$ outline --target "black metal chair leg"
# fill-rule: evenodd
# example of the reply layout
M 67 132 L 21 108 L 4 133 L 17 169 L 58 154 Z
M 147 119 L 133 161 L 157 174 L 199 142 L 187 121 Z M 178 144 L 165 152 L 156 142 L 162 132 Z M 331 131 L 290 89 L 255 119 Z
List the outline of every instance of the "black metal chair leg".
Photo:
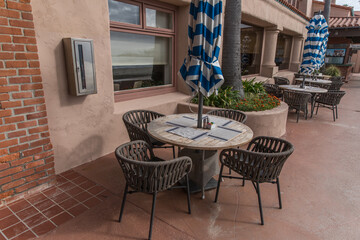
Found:
M 338 119 L 338 109 L 336 104 L 335 108 L 336 106 L 336 119 Z
M 218 198 L 219 188 L 220 188 L 220 184 L 222 177 L 223 166 L 225 165 L 221 164 L 221 167 L 218 181 L 216 193 L 215 200 L 214 202 L 217 202 Z
M 320 105 L 318 102 L 317 106 L 316 115 L 318 114 L 318 110 Z
M 258 201 L 260 214 L 261 220 L 261 225 L 264 225 L 263 214 L 262 208 L 261 199 L 260 191 L 259 182 L 256 182 L 256 189 L 258 197 Z
M 175 153 L 175 148 L 176 147 L 172 146 L 173 154 L 173 158 L 176 158 Z
M 244 188 L 245 184 L 245 178 L 243 176 L 243 180 L 242 185 Z
M 118 221 L 121 222 L 122 217 L 125 204 L 127 194 L 128 190 L 128 186 L 126 182 L 124 193 L 123 196 L 123 198 L 121 208 L 119 219 Z
M 229 167 L 229 175 L 231 175 L 231 169 Z
M 335 108 L 333 104 L 332 108 L 333 114 L 333 120 L 336 121 L 335 116 Z
M 279 179 L 278 177 L 276 182 L 277 186 L 278 195 L 279 205 L 279 209 L 282 209 L 282 204 L 281 197 L 280 186 Z
M 153 222 L 155 210 L 156 200 L 157 192 L 154 192 L 153 195 L 153 199 L 152 206 L 151 215 L 150 226 L 149 235 L 148 239 L 150 240 L 152 235 L 152 232 Z
M 297 116 L 297 123 L 298 123 L 300 111 L 296 110 Z
M 191 206 L 190 197 L 190 193 L 189 178 L 187 173 L 186 175 L 186 179 L 187 189 L 187 193 L 188 209 L 188 213 L 191 214 Z

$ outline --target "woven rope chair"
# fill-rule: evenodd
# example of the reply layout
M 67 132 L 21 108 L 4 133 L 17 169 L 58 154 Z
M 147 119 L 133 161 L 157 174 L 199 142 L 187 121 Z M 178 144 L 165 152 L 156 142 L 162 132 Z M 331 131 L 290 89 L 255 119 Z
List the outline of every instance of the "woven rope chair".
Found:
M 225 109 L 217 109 L 219 110 L 214 110 L 207 112 L 207 114 L 212 115 L 228 118 L 239 122 L 244 123 L 246 122 L 247 118 L 246 114 L 242 112 L 237 110 Z
M 267 83 L 262 85 L 264 86 L 266 92 L 271 95 L 278 97 L 276 98 L 282 98 L 283 96 L 282 91 L 283 90 L 279 89 L 278 85 L 274 84 L 271 84 Z
M 339 91 L 341 87 L 344 83 L 340 81 L 333 81 L 330 86 L 328 90 L 335 91 Z
M 311 98 L 311 94 L 309 93 L 305 93 L 287 90 L 284 90 L 284 101 L 288 104 L 289 108 L 294 109 L 296 110 L 297 116 L 297 121 L 298 123 L 300 112 L 301 111 L 305 112 L 304 113 L 305 119 L 307 119 L 308 111 L 308 102 L 309 102 Z
M 279 138 L 259 136 L 253 139 L 248 146 L 247 150 L 241 149 L 226 149 L 221 152 L 219 158 L 220 158 L 221 166 L 215 199 L 217 203 L 221 180 L 223 177 L 227 178 L 242 179 L 243 181 L 248 180 L 252 182 L 258 196 L 258 201 L 261 221 L 261 225 L 264 225 L 260 189 L 260 183 L 270 183 L 277 184 L 279 206 L 280 210 L 282 207 L 279 177 L 280 173 L 285 162 L 295 149 L 290 142 Z M 240 175 L 241 177 L 226 176 L 222 175 L 223 169 L 224 166 L 228 167 Z
M 341 82 L 342 81 L 342 77 L 340 76 L 332 76 L 330 79 L 331 81 L 336 82 Z
M 154 154 L 150 145 L 144 141 L 140 140 L 127 143 L 120 146 L 115 150 L 116 157 L 122 169 L 126 182 L 119 220 L 121 222 L 125 204 L 127 193 L 141 192 L 151 194 L 153 195 L 153 199 L 150 223 L 149 236 L 148 238 L 151 239 L 153 222 L 156 202 L 157 193 L 168 189 L 172 187 L 182 179 L 186 178 L 187 197 L 188 205 L 188 213 L 191 214 L 190 199 L 190 194 L 188 174 L 191 170 L 192 166 L 192 162 L 190 158 L 185 156 L 167 161 L 155 162 L 150 160 L 154 158 Z M 128 187 L 133 190 L 129 192 Z
M 142 140 L 150 144 L 152 148 L 172 148 L 173 154 L 173 158 L 175 158 L 175 150 L 174 146 L 169 146 L 161 142 L 156 140 L 149 135 L 147 129 L 147 124 L 153 120 L 165 116 L 159 113 L 147 110 L 134 110 L 127 112 L 123 115 L 123 121 L 126 127 L 130 140 L 131 141 Z
M 335 122 L 338 117 L 338 109 L 337 107 L 340 102 L 341 99 L 345 94 L 347 92 L 343 91 L 333 91 L 329 90 L 328 92 L 319 94 L 315 101 L 315 106 L 317 103 L 316 114 L 317 114 L 320 106 L 323 107 L 330 109 L 333 111 L 333 119 Z
M 278 85 L 290 85 L 290 81 L 286 78 L 282 77 L 273 77 L 274 79 L 275 84 Z
M 331 85 L 330 84 L 316 83 L 318 82 L 314 83 L 311 83 L 312 86 L 326 89 L 328 90 L 329 89 Z

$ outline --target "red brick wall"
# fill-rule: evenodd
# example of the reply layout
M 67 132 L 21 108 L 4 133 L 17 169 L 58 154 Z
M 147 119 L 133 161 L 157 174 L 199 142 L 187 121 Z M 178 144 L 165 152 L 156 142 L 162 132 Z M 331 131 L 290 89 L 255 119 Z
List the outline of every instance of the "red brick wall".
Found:
M 41 75 L 39 67 L 39 60 L 30 0 L 0 0 L 0 123 L 0 200 L 24 192 L 34 187 L 51 182 L 54 178 L 54 164 L 53 149 L 49 136 L 45 101 Z

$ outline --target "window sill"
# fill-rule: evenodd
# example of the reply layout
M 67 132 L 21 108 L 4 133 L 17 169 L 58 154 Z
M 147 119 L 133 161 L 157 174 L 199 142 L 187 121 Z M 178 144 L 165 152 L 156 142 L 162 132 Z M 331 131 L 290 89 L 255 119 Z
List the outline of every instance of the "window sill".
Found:
M 173 111 L 176 112 L 176 107 L 178 102 L 185 102 L 189 100 L 190 96 L 179 92 L 172 92 L 170 93 L 153 96 L 141 98 L 118 102 L 114 104 L 115 108 L 114 109 L 114 114 L 122 114 L 128 111 L 136 109 L 152 109 L 158 112 L 169 114 L 168 112 L 172 109 L 162 107 L 165 105 L 168 105 L 173 103 L 177 103 L 176 104 Z
M 135 99 L 142 99 L 148 97 L 160 95 L 169 93 L 174 92 L 176 92 L 176 88 L 173 86 L 163 86 L 163 87 L 135 89 L 124 91 L 119 91 L 114 93 L 114 98 L 115 102 L 121 102 L 130 100 Z

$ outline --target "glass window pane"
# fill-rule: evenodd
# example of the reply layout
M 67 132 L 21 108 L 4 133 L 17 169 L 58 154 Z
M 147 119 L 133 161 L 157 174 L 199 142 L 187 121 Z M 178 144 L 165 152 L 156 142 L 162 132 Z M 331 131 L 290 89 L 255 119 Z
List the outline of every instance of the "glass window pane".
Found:
M 279 70 L 287 69 L 289 68 L 290 54 L 291 52 L 292 38 L 291 36 L 280 33 L 279 33 L 277 41 L 276 53 L 275 60 L 276 66 L 279 66 Z
M 119 22 L 133 24 L 140 25 L 140 10 L 139 6 L 113 0 L 108 0 L 110 20 Z
M 151 27 L 160 28 L 171 29 L 173 28 L 172 23 L 172 15 L 171 13 L 163 12 L 161 11 L 148 8 L 146 8 L 146 26 Z
M 112 63 L 113 69 L 114 90 L 116 91 L 136 88 L 140 88 L 164 85 L 172 84 L 172 43 L 171 38 L 130 33 L 112 31 L 110 32 L 111 40 Z
M 263 29 L 261 28 L 248 25 L 242 23 L 241 26 L 241 63 L 242 75 L 256 74 L 260 73 L 260 65 L 262 48 L 263 36 Z

